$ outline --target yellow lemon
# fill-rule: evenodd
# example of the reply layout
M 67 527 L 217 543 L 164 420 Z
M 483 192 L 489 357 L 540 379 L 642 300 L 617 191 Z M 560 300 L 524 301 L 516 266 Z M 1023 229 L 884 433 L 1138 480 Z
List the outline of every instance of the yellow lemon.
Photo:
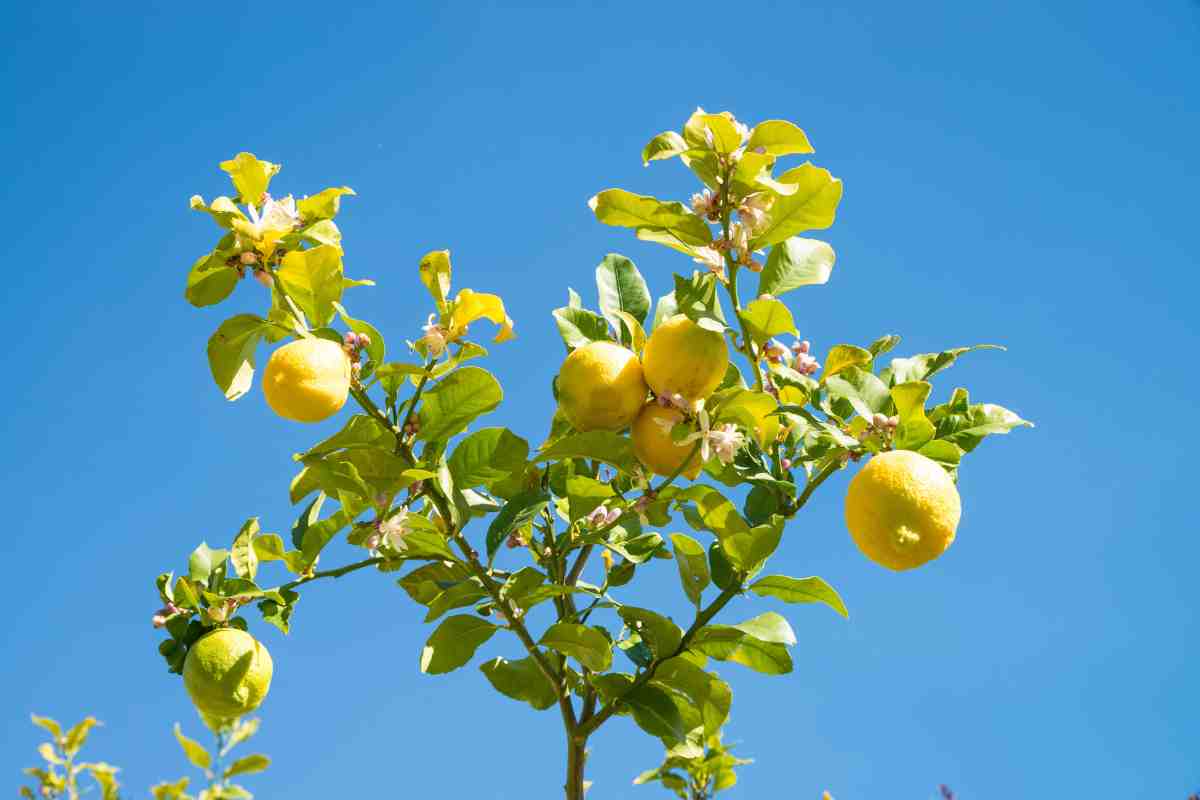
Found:
M 897 450 L 875 455 L 850 483 L 845 503 L 846 523 L 857 546 L 872 561 L 894 570 L 912 569 L 940 556 L 953 542 L 961 513 L 960 496 L 948 473 L 934 461 L 913 451 Z
M 631 434 L 633 449 L 639 460 L 653 472 L 664 477 L 673 474 L 695 449 L 695 442 L 680 444 L 673 441 L 670 432 L 672 427 L 684 419 L 682 412 L 673 408 L 663 408 L 654 401 L 645 405 L 633 423 Z M 681 473 L 693 481 L 701 472 L 702 464 L 698 451 Z
M 341 345 L 325 339 L 305 338 L 290 343 L 276 350 L 269 359 L 263 374 L 263 390 L 268 404 L 280 417 L 301 422 L 319 422 L 338 412 L 345 404 L 350 387 L 351 363 Z
M 593 342 L 575 350 L 565 359 L 559 373 L 557 385 L 560 407 L 574 428 L 580 431 L 602 430 L 618 431 L 630 426 L 646 399 L 648 389 L 643 376 L 642 366 L 633 352 L 619 345 L 609 342 Z
M 184 685 L 196 708 L 211 727 L 218 727 L 257 708 L 268 693 L 273 671 L 272 660 L 266 648 L 249 634 L 236 628 L 219 628 L 203 636 L 190 647 L 185 660 L 183 672 Z
M 683 315 L 678 315 L 658 325 L 647 340 L 643 355 L 643 367 L 647 383 L 658 396 L 679 394 L 692 403 L 706 399 L 723 380 L 729 361 L 728 350 L 722 334 L 701 327 Z

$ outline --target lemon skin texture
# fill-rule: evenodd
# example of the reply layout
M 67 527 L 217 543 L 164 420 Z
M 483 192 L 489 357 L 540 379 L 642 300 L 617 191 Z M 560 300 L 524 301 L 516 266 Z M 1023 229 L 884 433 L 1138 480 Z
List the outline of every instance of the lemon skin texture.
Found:
M 852 537 L 859 549 L 872 561 L 893 570 L 913 569 L 938 557 L 953 543 L 961 514 L 961 504 L 958 492 L 948 473 L 934 461 L 913 451 L 897 450 L 875 455 L 850 482 L 845 502 L 845 519 Z
M 268 693 L 273 672 L 273 662 L 266 648 L 246 632 L 233 628 L 219 628 L 203 636 L 192 645 L 186 656 L 183 672 L 184 685 L 194 705 L 210 726 L 235 719 L 256 709 Z
M 596 430 L 619 431 L 629 427 L 645 402 L 648 391 L 641 364 L 632 350 L 610 342 L 592 342 L 573 351 L 564 361 L 559 373 L 557 382 L 559 406 L 574 428 L 583 432 Z
M 647 383 L 660 396 L 682 395 L 686 400 L 694 404 L 710 396 L 724 378 L 729 362 L 728 350 L 723 335 L 701 327 L 683 315 L 678 315 L 663 322 L 655 328 L 646 343 L 643 355 L 643 367 Z
M 645 405 L 634 422 L 631 431 L 632 444 L 635 454 L 642 463 L 654 473 L 664 477 L 672 475 L 685 461 L 695 448 L 695 442 L 678 444 L 671 439 L 670 428 L 659 424 L 658 420 L 669 420 L 672 426 L 683 420 L 683 414 L 678 409 L 661 407 L 655 401 Z M 698 451 L 680 473 L 694 481 L 703 467 Z
M 340 345 L 326 339 L 304 338 L 290 343 L 276 350 L 269 359 L 263 374 L 263 391 L 269 407 L 279 416 L 291 420 L 308 423 L 320 422 L 337 413 L 344 406 L 350 389 L 351 371 L 350 359 Z

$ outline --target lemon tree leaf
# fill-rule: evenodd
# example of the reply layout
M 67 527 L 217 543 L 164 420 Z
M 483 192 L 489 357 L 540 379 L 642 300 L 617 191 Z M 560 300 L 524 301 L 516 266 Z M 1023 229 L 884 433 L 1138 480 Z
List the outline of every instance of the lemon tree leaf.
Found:
M 467 287 L 459 292 L 454 301 L 451 317 L 451 328 L 457 334 L 466 331 L 468 325 L 479 319 L 486 319 L 501 326 L 493 341 L 499 343 L 515 338 L 513 320 L 507 315 L 501 298 L 495 294 L 477 293 Z
M 894 358 L 888 368 L 880 372 L 880 378 L 889 385 L 899 384 L 914 381 L 922 381 L 949 367 L 963 354 L 977 350 L 1005 350 L 1002 346 L 991 344 L 981 344 L 972 346 L 954 348 L 937 353 L 927 353 L 905 358 Z
M 446 618 L 428 639 L 420 658 L 420 669 L 425 674 L 443 674 L 454 670 L 466 664 L 481 645 L 489 639 L 498 630 L 497 626 L 476 616 L 466 615 L 457 615 Z
M 734 125 L 732 115 L 726 112 L 712 114 L 706 113 L 701 109 L 697 109 L 686 122 L 683 131 L 683 138 L 691 147 L 699 149 L 709 149 L 722 154 L 732 153 L 742 145 L 742 135 Z
M 712 242 L 712 232 L 708 225 L 680 202 L 665 202 L 653 197 L 639 195 L 620 189 L 607 189 L 589 199 L 589 205 L 600 222 L 613 226 L 663 231 L 685 245 L 702 246 Z
M 211 767 L 212 761 L 210 753 L 196 741 L 183 734 L 179 722 L 174 725 L 174 734 L 190 763 L 201 769 L 207 769 Z
M 655 659 L 662 659 L 672 656 L 679 647 L 682 640 L 683 631 L 670 619 L 650 610 L 626 605 L 619 609 L 618 614 L 628 627 L 637 633 L 650 648 Z
M 271 178 L 280 171 L 280 165 L 259 159 L 249 152 L 240 152 L 232 159 L 221 162 L 219 167 L 229 175 L 242 202 L 256 205 L 262 202 L 262 197 L 267 191 Z
M 511 661 L 498 657 L 481 665 L 480 669 L 494 688 L 501 693 L 511 698 L 527 703 L 537 710 L 544 710 L 554 705 L 557 701 L 557 696 L 552 686 L 531 657 Z
M 467 366 L 449 375 L 424 393 L 419 414 L 419 438 L 426 441 L 444 441 L 461 432 L 475 419 L 495 409 L 503 398 L 503 392 L 497 380 L 487 371 L 479 367 Z
M 260 754 L 252 754 L 238 759 L 231 764 L 224 772 L 224 777 L 228 778 L 244 774 L 249 774 L 261 772 L 267 769 L 270 765 L 270 760 L 267 756 Z
M 804 131 L 792 123 L 784 120 L 766 120 L 755 126 L 746 145 L 747 152 L 755 152 L 761 148 L 767 155 L 776 156 L 813 153 L 814 150 Z
M 209 254 L 201 257 L 192 265 L 187 278 L 184 298 L 195 307 L 204 307 L 216 304 L 227 298 L 234 290 L 241 276 L 234 267 L 227 265 L 226 261 L 230 253 L 218 249 Z
M 745 572 L 755 572 L 777 548 L 781 539 L 784 522 L 782 517 L 775 516 L 767 523 L 758 525 L 748 530 L 738 530 L 722 534 L 718 534 L 724 554 L 735 568 Z
M 512 531 L 531 522 L 548 504 L 550 500 L 549 494 L 539 488 L 527 490 L 516 495 L 504 504 L 489 526 L 486 539 L 486 546 L 489 564 L 504 541 Z
M 788 603 L 823 603 L 844 617 L 848 617 L 848 611 L 841 597 L 827 582 L 816 576 L 798 579 L 783 575 L 770 575 L 762 578 L 750 586 L 749 590 L 757 595 L 774 597 Z
M 670 538 L 674 547 L 674 553 L 683 590 L 692 602 L 699 607 L 703 591 L 710 583 L 711 579 L 703 547 L 693 538 L 681 533 L 672 533 Z
M 633 261 L 619 254 L 611 253 L 606 255 L 595 271 L 601 312 L 616 331 L 621 329 L 621 318 L 617 312 L 626 312 L 632 316 L 640 323 L 644 322 L 649 311 L 651 296 L 646 282 Z
M 683 695 L 700 714 L 705 733 L 710 735 L 717 732 L 728 718 L 732 700 L 732 692 L 728 684 L 713 673 L 709 673 L 682 656 L 663 661 L 656 670 L 652 685 L 658 685 Z
M 573 522 L 582 518 L 609 499 L 615 496 L 615 491 L 609 483 L 582 475 L 577 475 L 567 478 L 564 488 L 568 502 L 569 519 Z
M 625 472 L 632 472 L 638 468 L 638 463 L 629 438 L 612 432 L 604 431 L 588 431 L 590 432 L 570 434 L 559 439 L 538 453 L 535 460 L 539 462 L 569 458 L 586 458 L 602 462 Z
M 647 684 L 641 686 L 621 696 L 621 701 L 628 706 L 636 723 L 649 734 L 671 742 L 678 742 L 685 738 L 687 731 L 679 708 L 668 693 L 659 687 Z
M 364 321 L 350 317 L 342 305 L 338 302 L 334 302 L 333 306 L 344 323 L 353 332 L 366 335 L 370 342 L 366 349 L 368 363 L 364 367 L 361 377 L 364 379 L 369 376 L 375 367 L 384 363 L 386 355 L 386 349 L 384 337 L 375 327 Z
M 328 325 L 335 313 L 335 304 L 342 298 L 344 280 L 341 249 L 332 245 L 322 245 L 305 250 L 293 251 L 286 254 L 276 274 L 283 287 L 313 324 L 319 327 Z
M 228 230 L 232 230 L 236 220 L 240 224 L 248 220 L 246 216 L 229 197 L 221 196 L 214 198 L 212 204 L 206 204 L 202 196 L 196 195 L 190 198 L 189 205 L 192 210 L 208 213 L 222 227 Z
M 252 581 L 256 577 L 259 561 L 254 543 L 254 539 L 259 531 L 259 520 L 255 517 L 247 520 L 240 529 L 232 545 L 230 555 L 235 572 L 239 577 L 246 578 Z
M 831 397 L 846 399 L 860 416 L 869 419 L 876 413 L 885 412 L 891 399 L 888 388 L 879 378 L 869 371 L 855 367 L 847 367 L 834 376 L 825 378 L 824 383 Z
M 44 729 L 52 735 L 56 740 L 62 737 L 62 730 L 60 724 L 52 718 L 39 716 L 35 714 L 31 714 L 31 720 L 33 724 Z
M 1001 406 L 993 404 L 976 404 L 969 406 L 965 414 L 945 416 L 937 420 L 936 429 L 937 440 L 929 445 L 945 442 L 959 448 L 963 451 L 970 452 L 988 435 L 1005 434 L 1017 427 L 1033 427 L 1033 423 L 1021 418 L 1015 413 Z M 939 452 L 944 458 L 932 457 L 936 460 L 947 462 L 947 452 L 943 450 Z
M 229 401 L 237 400 L 248 391 L 252 383 L 255 366 L 255 350 L 270 324 L 265 320 L 252 314 L 239 314 L 224 321 L 209 339 L 207 346 L 207 352 L 211 373 L 216 383 Z
M 786 674 L 792 670 L 792 660 L 784 644 L 765 641 L 734 626 L 710 625 L 701 629 L 692 640 L 690 649 L 718 660 L 738 663 L 765 674 Z
M 792 314 L 785 304 L 776 299 L 756 299 L 745 306 L 740 314 L 742 320 L 746 325 L 752 340 L 757 344 L 762 344 L 772 337 L 786 333 L 796 334 L 795 324 Z
M 595 341 L 612 341 L 608 323 L 604 317 L 589 310 L 572 306 L 555 309 L 552 313 L 561 337 L 569 350 L 584 346 Z
M 489 595 L 477 578 L 473 577 L 448 587 L 437 595 L 428 605 L 428 612 L 423 622 L 428 623 L 434 621 L 447 611 L 469 605 Z
M 505 428 L 495 427 L 481 429 L 468 435 L 458 444 L 448 460 L 448 466 L 456 486 L 462 489 L 488 484 L 506 478 L 525 464 L 529 450 L 528 442 Z
M 803 286 L 825 284 L 830 277 L 835 261 L 834 249 L 827 243 L 819 240 L 797 237 L 791 237 L 772 247 L 768 254 L 765 266 L 759 277 L 759 293 L 777 296 Z
M 767 220 L 758 234 L 751 242 L 751 250 L 782 242 L 799 233 L 806 231 L 827 228 L 833 223 L 842 194 L 842 182 L 825 169 L 807 163 L 781 174 L 778 179 L 781 183 L 795 184 L 798 188 L 792 195 L 778 196 L 767 212 Z
M 924 381 L 911 381 L 893 386 L 890 391 L 899 416 L 899 424 L 894 434 L 893 444 L 896 449 L 916 450 L 935 437 L 936 431 L 935 426 L 928 419 L 925 412 L 924 405 L 932 390 L 932 385 Z
M 612 658 L 611 643 L 598 629 L 579 624 L 560 622 L 550 626 L 541 637 L 539 644 L 553 649 L 563 654 L 574 658 L 593 671 L 603 672 L 611 666 Z
M 419 263 L 419 277 L 435 301 L 439 313 L 444 313 L 447 307 L 451 284 L 451 274 L 450 251 L 446 250 L 428 252 Z
M 722 334 L 726 328 L 726 318 L 719 298 L 716 276 L 710 272 L 701 273 L 695 270 L 689 279 L 675 274 L 673 299 L 678 313 L 682 313 L 702 327 Z
M 873 359 L 871 352 L 857 346 L 844 344 L 833 345 L 826 357 L 822 374 L 823 381 L 851 367 L 869 365 Z
M 302 219 L 308 222 L 334 219 L 340 210 L 340 200 L 342 196 L 352 196 L 356 194 L 349 186 L 327 188 L 314 195 L 300 199 L 296 203 L 297 210 Z
M 642 155 L 644 165 L 648 165 L 650 161 L 665 159 L 677 156 L 689 149 L 689 146 L 680 134 L 674 131 L 666 131 L 656 136 L 643 148 Z

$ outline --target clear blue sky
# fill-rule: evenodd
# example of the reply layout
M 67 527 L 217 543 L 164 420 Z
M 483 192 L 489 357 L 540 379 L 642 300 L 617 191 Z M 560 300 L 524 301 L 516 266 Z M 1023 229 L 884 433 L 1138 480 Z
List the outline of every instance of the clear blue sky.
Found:
M 729 735 L 756 759 L 729 798 L 929 798 L 943 781 L 967 800 L 1031 797 L 1178 798 L 1200 787 L 1200 639 L 1195 578 L 1200 557 L 1191 448 L 1197 423 L 1197 182 L 1200 177 L 1200 2 L 1160 0 L 1110 13 L 1095 3 L 1014 1 L 994 13 L 975 3 L 612 4 L 604 10 L 427 4 L 142 4 L 6 4 L 2 13 L 6 245 L 4 377 L 2 578 L 0 781 L 15 785 L 38 740 L 27 712 L 105 719 L 91 754 L 121 764 L 133 795 L 184 768 L 169 725 L 201 730 L 182 688 L 155 653 L 153 576 L 179 567 L 198 541 L 226 542 L 249 514 L 280 531 L 294 518 L 285 495 L 294 453 L 319 432 L 271 416 L 257 391 L 233 406 L 211 385 L 203 344 L 231 306 L 196 312 L 181 299 L 187 266 L 213 242 L 214 226 L 186 208 L 188 196 L 227 191 L 216 163 L 244 148 L 285 165 L 275 187 L 302 194 L 345 182 L 360 193 L 342 206 L 349 272 L 380 281 L 349 296 L 353 311 L 376 322 L 397 352 L 428 312 L 414 266 L 427 249 L 451 247 L 460 285 L 504 293 L 521 337 L 490 360 L 508 395 L 495 420 L 537 441 L 553 406 L 548 386 L 562 351 L 548 311 L 564 302 L 568 283 L 593 299 L 592 268 L 610 250 L 634 257 L 658 294 L 686 260 L 595 222 L 584 201 L 608 185 L 682 199 L 692 187 L 678 163 L 641 167 L 639 147 L 701 105 L 751 121 L 777 116 L 799 121 L 847 192 L 830 239 L 840 256 L 830 284 L 793 294 L 799 327 L 819 348 L 901 332 L 906 353 L 977 342 L 1006 342 L 1009 352 L 972 354 L 940 381 L 1014 408 L 1040 427 L 985 442 L 961 473 L 965 518 L 947 556 L 915 573 L 891 574 L 858 555 L 841 522 L 844 473 L 791 525 L 776 566 L 785 573 L 824 575 L 851 606 L 849 623 L 818 607 L 783 608 L 799 633 L 795 673 L 774 679 L 724 664 L 736 694 Z M 278 667 L 258 742 L 276 766 L 254 785 L 261 797 L 553 797 L 562 783 L 559 721 L 494 694 L 475 668 L 432 679 L 416 669 L 426 631 L 416 607 L 386 576 L 366 574 L 306 591 L 290 638 L 257 623 Z M 661 756 L 656 743 L 620 719 L 594 741 L 592 798 L 662 797 L 629 781 Z M 669 563 L 653 579 L 652 600 L 683 610 Z M 513 644 L 497 636 L 482 653 L 513 654 Z M 330 565 L 353 557 L 343 543 L 325 557 Z

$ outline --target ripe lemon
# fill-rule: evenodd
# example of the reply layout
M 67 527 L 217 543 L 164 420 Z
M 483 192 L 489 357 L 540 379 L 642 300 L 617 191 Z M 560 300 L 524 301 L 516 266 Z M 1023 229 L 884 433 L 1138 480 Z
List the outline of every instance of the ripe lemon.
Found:
M 640 362 L 631 350 L 610 342 L 593 342 L 575 350 L 565 359 L 559 373 L 557 385 L 560 407 L 574 428 L 580 431 L 600 430 L 619 431 L 631 425 L 645 401 L 648 391 Z
M 658 325 L 647 340 L 643 355 L 643 367 L 647 382 L 657 395 L 670 396 L 677 393 L 693 403 L 707 398 L 723 380 L 729 361 L 728 350 L 722 334 L 701 327 L 683 315 L 677 315 Z
M 199 713 L 212 728 L 257 709 L 268 693 L 273 671 L 272 660 L 266 648 L 249 634 L 236 628 L 219 628 L 203 636 L 190 647 L 185 660 L 183 674 L 185 687 Z
M 340 345 L 326 339 L 304 338 L 290 343 L 276 350 L 269 359 L 263 374 L 263 390 L 268 404 L 280 417 L 301 422 L 319 422 L 338 412 L 345 404 L 350 387 L 351 369 L 350 359 Z
M 673 408 L 663 408 L 654 402 L 645 405 L 633 423 L 631 434 L 633 449 L 639 460 L 653 472 L 664 477 L 673 474 L 695 449 L 695 441 L 679 444 L 671 439 L 670 426 L 677 424 L 684 418 L 682 412 Z M 703 465 L 698 451 L 681 473 L 693 481 L 699 474 Z M 669 421 L 669 425 L 659 421 Z
M 852 537 L 861 551 L 872 561 L 894 570 L 912 569 L 940 556 L 953 542 L 961 513 L 960 497 L 952 480 L 945 470 L 929 458 L 912 451 L 896 450 L 875 455 L 850 483 L 845 502 L 845 518 Z

